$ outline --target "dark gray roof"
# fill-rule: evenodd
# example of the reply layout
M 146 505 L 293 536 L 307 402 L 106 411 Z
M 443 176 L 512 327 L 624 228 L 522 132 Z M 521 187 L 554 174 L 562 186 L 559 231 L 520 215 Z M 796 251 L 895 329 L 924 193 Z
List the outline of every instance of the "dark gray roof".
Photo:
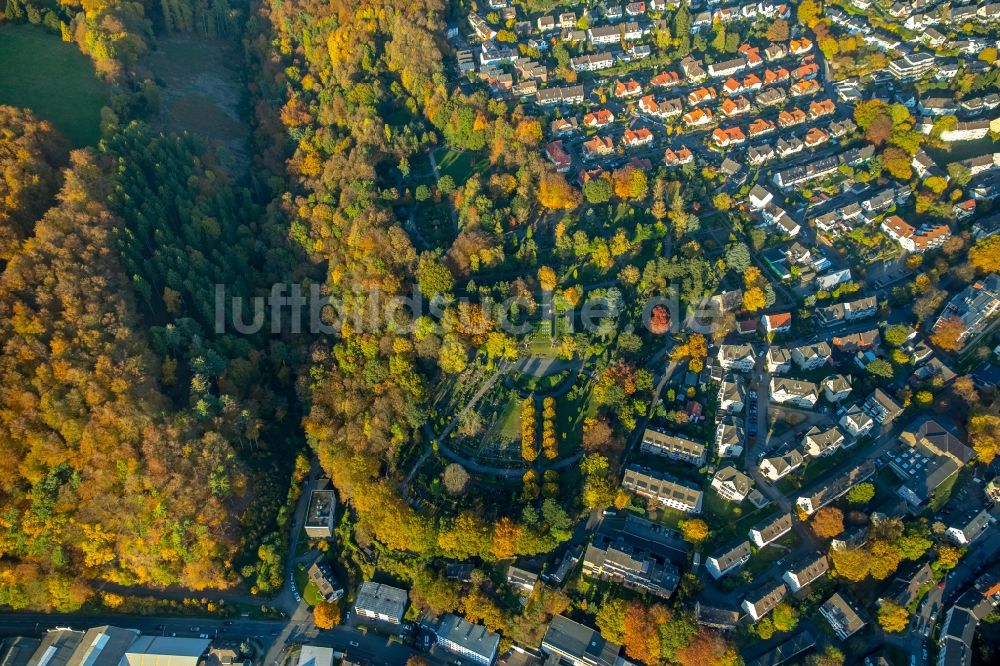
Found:
M 446 614 L 442 619 L 436 633 L 440 641 L 448 641 L 481 656 L 487 661 L 492 661 L 496 654 L 500 639 L 500 635 L 489 631 L 481 625 L 470 623 L 459 617 L 452 614 Z
M 542 641 L 542 650 L 568 656 L 594 666 L 614 666 L 620 650 L 620 645 L 606 640 L 595 630 L 560 615 L 553 617 Z

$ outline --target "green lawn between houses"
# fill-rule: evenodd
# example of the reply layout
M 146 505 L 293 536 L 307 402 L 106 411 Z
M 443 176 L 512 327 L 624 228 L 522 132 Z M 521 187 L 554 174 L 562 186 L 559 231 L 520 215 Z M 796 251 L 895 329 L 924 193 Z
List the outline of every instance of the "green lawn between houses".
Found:
M 0 100 L 0 104 L 28 108 L 38 117 L 52 123 L 77 147 L 95 145 L 100 137 L 101 108 L 106 104 L 106 90 L 95 74 L 91 61 L 79 51 L 76 45 L 62 42 L 60 38 L 38 27 L 27 25 L 0 25 Z

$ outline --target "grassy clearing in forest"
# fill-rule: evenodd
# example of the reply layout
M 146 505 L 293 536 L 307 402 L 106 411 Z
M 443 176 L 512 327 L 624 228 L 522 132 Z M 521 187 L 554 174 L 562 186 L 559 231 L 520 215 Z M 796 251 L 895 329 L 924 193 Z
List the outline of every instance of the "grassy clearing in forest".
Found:
M 100 137 L 100 113 L 107 100 L 105 87 L 97 77 L 91 62 L 74 44 L 62 42 L 60 38 L 38 27 L 29 25 L 1 25 L 0 31 L 0 104 L 28 108 L 38 117 L 52 123 L 76 147 L 95 145 Z

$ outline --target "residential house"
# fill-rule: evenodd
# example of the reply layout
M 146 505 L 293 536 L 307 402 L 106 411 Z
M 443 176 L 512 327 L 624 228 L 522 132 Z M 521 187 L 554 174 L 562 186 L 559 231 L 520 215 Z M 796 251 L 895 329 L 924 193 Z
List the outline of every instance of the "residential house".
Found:
M 747 131 L 750 138 L 756 138 L 773 132 L 777 129 L 775 123 L 769 120 L 761 118 L 755 118 L 747 127 Z M 757 184 L 755 187 L 759 187 Z
M 579 104 L 583 102 L 584 94 L 584 87 L 580 85 L 556 87 L 541 89 L 536 94 L 536 103 L 543 106 L 562 104 Z
M 843 432 L 838 427 L 834 426 L 827 428 L 821 428 L 818 426 L 812 426 L 807 432 L 803 439 L 802 445 L 802 449 L 813 458 L 823 457 L 831 455 L 840 449 L 845 440 Z
M 811 149 L 814 149 L 827 142 L 830 138 L 829 134 L 820 128 L 812 127 L 807 132 L 803 139 L 805 146 Z
M 720 366 L 727 370 L 739 372 L 748 373 L 752 371 L 755 365 L 756 360 L 753 348 L 750 344 L 723 344 L 719 346 L 717 357 Z
M 784 454 L 762 459 L 759 464 L 759 470 L 765 477 L 771 481 L 777 481 L 801 466 L 804 460 L 802 453 L 798 449 L 793 449 Z
M 743 144 L 746 138 L 742 130 L 738 127 L 734 127 L 724 130 L 720 128 L 714 129 L 712 133 L 712 140 L 716 147 L 721 148 L 726 148 Z
M 790 532 L 792 525 L 792 514 L 787 512 L 767 519 L 753 526 L 749 532 L 749 537 L 758 548 L 763 548 Z
M 665 164 L 669 167 L 678 166 L 689 163 L 693 161 L 693 153 L 685 146 L 675 151 L 669 148 L 665 150 L 664 159 Z
M 642 85 L 633 79 L 625 82 L 619 81 L 616 82 L 613 90 L 613 95 L 618 98 L 624 98 L 637 97 L 642 95 L 643 89 Z
M 687 98 L 688 104 L 693 107 L 711 102 L 717 99 L 717 94 L 714 87 L 710 86 L 706 87 L 702 86 L 688 93 Z
M 976 540 L 984 533 L 991 523 L 990 513 L 984 509 L 973 508 L 967 511 L 959 516 L 946 530 L 946 535 L 960 546 L 967 546 Z
M 873 316 L 877 313 L 877 300 L 875 296 L 871 296 L 816 309 L 816 315 L 821 324 L 828 326 Z
M 705 445 L 678 435 L 668 433 L 648 426 L 644 431 L 641 446 L 643 452 L 689 463 L 696 466 L 704 465 L 706 458 Z
M 776 157 L 775 152 L 771 145 L 765 143 L 757 146 L 752 146 L 747 149 L 747 154 L 748 162 L 753 166 L 762 166 Z
M 797 506 L 810 515 L 847 493 L 850 488 L 870 478 L 876 471 L 875 461 L 869 459 L 853 467 L 840 475 L 833 478 L 812 488 L 809 493 L 798 497 L 796 501 Z
M 633 464 L 627 467 L 622 484 L 624 489 L 656 501 L 665 506 L 687 513 L 697 514 L 701 512 L 703 497 L 702 491 L 692 484 L 675 479 L 668 475 Z
M 713 577 L 716 580 L 741 567 L 751 558 L 751 549 L 749 541 L 744 541 L 734 546 L 724 548 L 710 555 L 706 560 L 706 568 Z
M 744 382 L 742 376 L 727 374 L 720 382 L 718 397 L 720 413 L 734 413 L 741 412 L 744 406 L 746 391 Z
M 847 397 L 852 392 L 852 387 L 848 378 L 840 374 L 836 374 L 826 378 L 821 382 L 824 392 L 824 396 L 830 402 L 834 403 L 839 402 Z
M 975 280 L 972 284 L 951 298 L 934 325 L 935 331 L 945 320 L 956 318 L 961 321 L 964 326 L 964 330 L 959 336 L 959 341 L 963 343 L 979 334 L 986 326 L 987 322 L 1000 310 L 1000 275 L 993 273 L 983 278 Z
M 695 618 L 699 625 L 705 626 L 725 631 L 736 628 L 740 615 L 739 611 L 715 606 L 708 606 L 700 601 L 696 601 L 695 612 Z
M 782 578 L 788 585 L 791 592 L 795 594 L 820 578 L 829 571 L 829 565 L 826 555 L 821 553 L 814 553 L 790 566 L 784 573 Z
M 715 78 L 727 77 L 742 71 L 747 68 L 747 63 L 745 59 L 741 57 L 709 64 L 707 70 L 710 77 Z
M 742 502 L 752 490 L 753 482 L 750 477 L 732 466 L 726 466 L 717 471 L 712 479 L 711 486 L 723 499 L 732 502 Z
M 720 109 L 723 114 L 731 118 L 751 112 L 751 104 L 744 96 L 738 97 L 732 97 L 728 98 L 720 105 Z M 745 137 L 739 141 L 742 143 Z M 743 134 L 741 129 L 740 136 Z
M 324 600 L 331 602 L 336 600 L 343 596 L 344 590 L 337 580 L 329 564 L 324 558 L 320 558 L 309 567 L 307 574 L 310 581 L 316 586 Z
M 358 591 L 354 608 L 356 615 L 366 618 L 374 619 L 393 624 L 400 624 L 405 611 L 408 600 L 408 594 L 405 590 L 374 582 L 363 582 Z
M 719 423 L 716 429 L 716 437 L 715 441 L 717 454 L 720 458 L 735 457 L 742 455 L 745 439 L 745 430 L 743 424 L 743 419 L 732 414 L 726 414 Z
M 865 623 L 855 609 L 838 591 L 820 606 L 820 612 L 840 639 L 845 640 L 864 627 Z
M 595 136 L 581 144 L 585 159 L 595 159 L 599 157 L 610 155 L 615 152 L 614 145 L 610 137 Z
M 706 79 L 708 75 L 704 69 L 701 61 L 696 60 L 689 55 L 685 57 L 679 62 L 685 77 L 689 84 L 697 84 Z
M 762 315 L 764 316 L 760 319 L 766 333 L 771 333 L 786 332 L 791 329 L 792 317 L 791 313 L 787 312 Z
M 790 351 L 784 348 L 771 345 L 769 348 L 766 357 L 766 366 L 769 373 L 776 374 L 783 374 L 791 369 L 791 364 L 792 356 Z
M 664 72 L 653 77 L 650 82 L 650 85 L 654 87 L 674 87 L 681 84 L 681 78 L 676 72 L 668 71 L 669 72 Z
M 609 521 L 603 522 L 585 552 L 583 559 L 583 573 L 588 577 L 611 581 L 631 590 L 668 599 L 676 588 L 679 581 L 679 571 L 672 561 L 673 557 L 684 557 L 687 546 L 683 542 L 666 536 L 661 526 L 641 518 L 629 516 L 623 525 L 613 524 Z
M 744 600 L 741 605 L 744 611 L 756 622 L 764 617 L 783 601 L 788 594 L 788 586 L 782 581 L 773 581 L 750 593 Z
M 773 87 L 765 90 L 756 96 L 755 100 L 758 106 L 762 108 L 783 105 L 787 99 L 787 93 L 780 88 Z M 781 125 L 781 114 L 779 114 L 779 125 Z M 765 71 L 765 78 L 767 73 Z
M 562 173 L 568 172 L 572 165 L 572 158 L 565 150 L 562 140 L 555 140 L 546 145 L 545 152 L 547 158 L 556 166 L 556 170 Z
M 789 49 L 792 54 L 800 56 L 808 53 L 813 48 L 813 43 L 808 38 L 803 38 L 799 39 L 792 39 L 789 44 Z
M 620 645 L 606 640 L 595 630 L 558 614 L 551 620 L 541 643 L 541 652 L 554 658 L 556 663 L 572 666 L 615 666 L 620 650 Z
M 612 55 L 608 53 L 595 53 L 593 54 L 588 54 L 576 57 L 570 59 L 570 67 L 573 71 L 580 72 L 591 72 L 609 68 L 614 64 L 614 59 Z
M 489 631 L 482 625 L 472 624 L 457 616 L 449 613 L 444 616 L 435 632 L 437 637 L 436 647 L 478 664 L 490 666 L 496 658 L 500 640 L 499 634 Z
M 815 120 L 836 113 L 836 107 L 833 101 L 829 99 L 822 99 L 824 100 L 812 101 L 808 107 L 808 114 L 811 120 Z
M 770 383 L 771 401 L 781 404 L 786 403 L 803 408 L 813 408 L 819 396 L 819 388 L 815 383 L 798 379 L 778 377 L 772 377 Z
M 874 426 L 874 420 L 856 404 L 849 407 L 839 420 L 839 424 L 845 433 L 855 439 L 858 439 L 869 433 Z
M 863 404 L 862 409 L 874 419 L 874 421 L 880 425 L 889 425 L 902 413 L 903 409 L 899 403 L 881 389 L 876 388 Z
M 713 114 L 711 109 L 704 109 L 696 108 L 684 114 L 682 119 L 684 123 L 690 127 L 696 127 L 710 124 L 713 120 Z
M 517 593 L 523 597 L 530 597 L 534 590 L 539 578 L 538 574 L 534 573 L 512 565 L 508 567 L 506 575 L 506 581 Z
M 624 146 L 631 148 L 643 146 L 651 144 L 654 138 L 652 132 L 647 128 L 639 128 L 635 130 L 626 129 L 623 135 L 622 141 Z
M 832 355 L 832 350 L 827 342 L 821 341 L 817 343 L 805 345 L 791 349 L 791 355 L 792 359 L 799 368 L 804 371 L 809 371 L 824 366 L 829 362 Z

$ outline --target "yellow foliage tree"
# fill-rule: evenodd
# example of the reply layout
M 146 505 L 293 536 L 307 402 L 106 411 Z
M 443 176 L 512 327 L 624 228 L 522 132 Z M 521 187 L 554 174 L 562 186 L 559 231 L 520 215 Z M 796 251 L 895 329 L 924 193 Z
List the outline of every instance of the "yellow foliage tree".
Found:
M 321 601 L 313 608 L 313 619 L 317 628 L 322 629 L 331 629 L 340 623 L 341 617 L 339 608 L 336 604 L 325 601 Z
M 883 600 L 878 611 L 878 618 L 879 624 L 885 632 L 898 633 L 903 631 L 908 627 L 909 621 L 909 614 L 906 609 L 888 600 Z

